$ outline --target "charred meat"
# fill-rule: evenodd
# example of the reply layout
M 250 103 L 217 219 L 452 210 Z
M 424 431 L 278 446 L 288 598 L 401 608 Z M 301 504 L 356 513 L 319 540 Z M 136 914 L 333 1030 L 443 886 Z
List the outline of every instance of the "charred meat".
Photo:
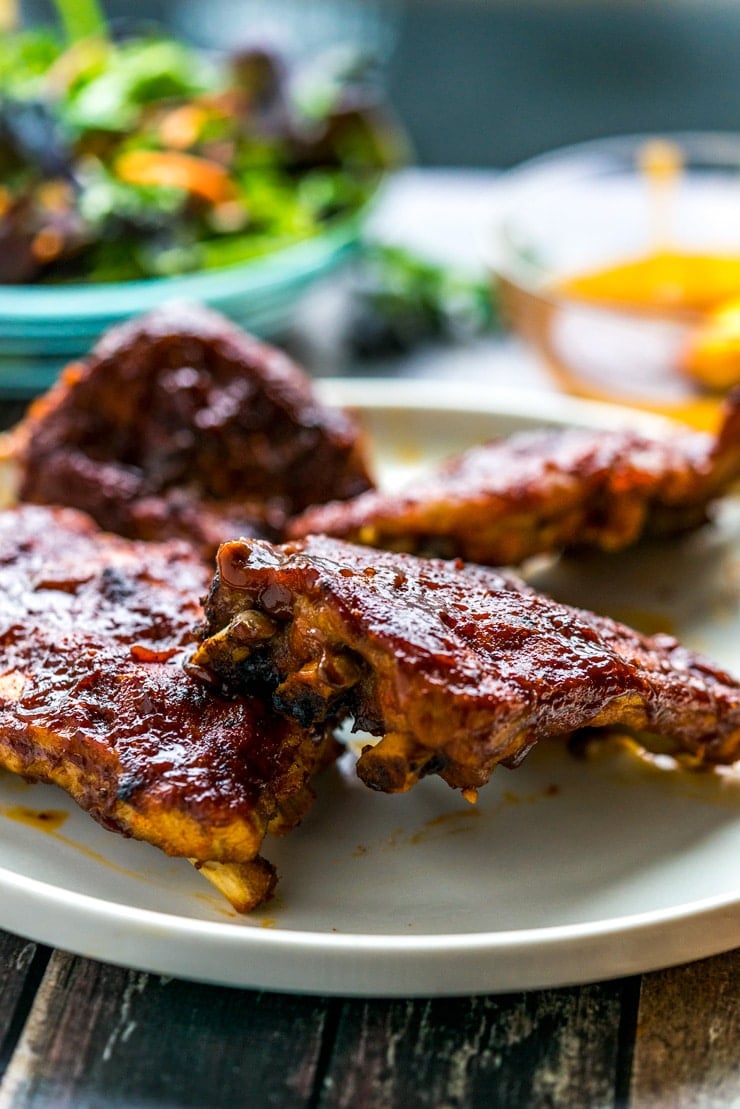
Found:
M 249 696 L 221 697 L 184 673 L 182 662 L 194 645 L 194 626 L 203 617 L 198 600 L 212 575 L 186 543 L 142 543 L 99 532 L 86 516 L 71 510 L 26 506 L 0 514 L 0 766 L 27 777 L 61 786 L 104 827 L 154 844 L 168 854 L 190 858 L 244 911 L 268 896 L 275 881 L 274 869 L 258 854 L 267 831 L 284 831 L 299 820 L 310 801 L 309 778 L 335 753 L 334 742 L 324 724 L 303 728 Z
M 647 535 L 673 535 L 706 522 L 710 502 L 723 495 L 740 475 L 740 392 L 727 402 L 723 424 L 717 437 L 685 429 L 656 439 L 628 430 L 545 429 L 522 433 L 475 447 L 450 460 L 397 495 L 372 490 L 350 501 L 311 508 L 290 523 L 286 534 L 293 537 L 322 533 L 382 548 L 443 557 L 456 557 L 486 565 L 516 565 L 534 555 L 555 553 L 567 548 L 592 547 L 607 551 L 623 550 Z
M 26 502 L 67 505 L 87 512 L 104 528 L 135 539 L 187 538 L 211 555 L 220 541 L 242 533 L 268 535 L 279 533 L 286 517 L 318 501 L 351 497 L 371 487 L 357 426 L 348 415 L 319 403 L 305 374 L 286 355 L 248 335 L 215 313 L 192 306 L 166 307 L 109 331 L 84 362 L 69 365 L 54 388 L 35 402 L 12 440 L 20 471 L 19 496 Z
M 192 664 L 227 690 L 270 689 L 275 707 L 305 725 L 352 716 L 356 727 L 382 737 L 378 745 L 365 748 L 358 765 L 359 776 L 372 788 L 390 792 L 407 790 L 422 774 L 438 773 L 453 787 L 471 791 L 484 784 L 497 764 L 517 765 L 537 741 L 572 734 L 582 728 L 618 725 L 670 737 L 680 749 L 707 763 L 731 762 L 740 757 L 740 683 L 664 634 L 649 638 L 610 619 L 559 604 L 534 591 L 512 575 L 481 567 L 374 550 L 326 537 L 313 537 L 280 546 L 257 540 L 232 541 L 221 546 L 216 576 L 206 603 L 205 637 Z

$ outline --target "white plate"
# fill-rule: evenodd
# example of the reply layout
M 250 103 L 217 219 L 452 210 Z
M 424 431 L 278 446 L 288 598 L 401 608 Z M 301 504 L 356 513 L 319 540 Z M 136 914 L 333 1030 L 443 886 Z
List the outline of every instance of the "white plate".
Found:
M 277 899 L 248 917 L 240 919 L 187 863 L 103 831 L 53 787 L 31 786 L 8 774 L 0 774 L 0 927 L 93 958 L 172 975 L 239 986 L 345 995 L 450 995 L 551 986 L 632 974 L 713 954 L 740 943 L 740 775 L 684 772 L 642 762 L 617 745 L 602 745 L 591 759 L 580 761 L 558 745 L 542 745 L 516 771 L 498 770 L 473 808 L 437 779 L 423 782 L 407 796 L 381 796 L 364 789 L 346 765 L 328 771 L 320 784 L 318 801 L 300 828 L 265 849 L 282 874 Z M 674 546 L 648 547 L 626 557 L 565 560 L 537 580 L 559 596 L 649 625 L 669 624 L 686 639 L 740 675 L 740 504 L 729 502 L 716 525 Z M 359 408 L 378 446 L 380 469 L 387 483 L 477 439 L 544 421 L 600 427 L 625 423 L 661 427 L 652 417 L 553 397 L 526 398 L 438 383 L 330 382 L 325 395 Z M 50 816 L 43 828 L 32 817 L 41 810 Z

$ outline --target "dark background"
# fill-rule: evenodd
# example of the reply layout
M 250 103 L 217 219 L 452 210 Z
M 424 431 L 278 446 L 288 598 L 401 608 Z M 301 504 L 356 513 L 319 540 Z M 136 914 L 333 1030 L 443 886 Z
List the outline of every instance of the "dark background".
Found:
M 293 42 L 297 49 L 311 50 L 320 36 L 339 38 L 347 29 L 384 54 L 386 82 L 392 99 L 413 140 L 417 161 L 423 165 L 504 166 L 551 147 L 604 134 L 659 130 L 706 129 L 735 130 L 740 124 L 740 0 L 410 0 L 406 2 L 343 0 L 106 0 L 104 6 L 111 17 L 143 17 L 164 22 L 209 45 L 232 46 L 248 40 L 267 21 L 301 21 Z M 45 0 L 26 0 L 22 9 L 28 19 L 49 15 Z M 380 30 L 369 21 L 361 23 L 364 11 L 381 20 Z

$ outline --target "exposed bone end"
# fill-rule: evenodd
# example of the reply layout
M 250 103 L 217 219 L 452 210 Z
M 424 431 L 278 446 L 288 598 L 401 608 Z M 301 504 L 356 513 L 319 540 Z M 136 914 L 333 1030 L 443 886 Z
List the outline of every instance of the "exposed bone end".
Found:
M 422 777 L 431 772 L 438 772 L 441 767 L 438 753 L 430 749 L 420 747 L 414 737 L 403 733 L 387 733 L 377 744 L 364 746 L 357 764 L 357 775 L 370 788 L 383 793 L 396 793 L 407 792 Z
M 201 862 L 190 860 L 196 868 L 230 903 L 240 913 L 248 913 L 270 898 L 274 890 L 278 877 L 275 867 L 261 856 L 257 855 L 250 861 L 243 863 L 225 863 L 214 861 Z

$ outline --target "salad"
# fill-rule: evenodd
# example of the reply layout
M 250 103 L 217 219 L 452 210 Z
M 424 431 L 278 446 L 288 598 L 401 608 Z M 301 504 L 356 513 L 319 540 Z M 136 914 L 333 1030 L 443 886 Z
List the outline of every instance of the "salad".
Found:
M 219 268 L 243 262 L 320 233 L 337 220 L 357 218 L 386 171 L 405 157 L 405 140 L 359 56 L 335 52 L 298 66 L 266 47 L 250 46 L 226 58 L 216 57 L 161 32 L 124 37 L 111 33 L 92 0 L 58 0 L 60 27 L 19 30 L 0 37 L 0 284 L 125 281 Z

